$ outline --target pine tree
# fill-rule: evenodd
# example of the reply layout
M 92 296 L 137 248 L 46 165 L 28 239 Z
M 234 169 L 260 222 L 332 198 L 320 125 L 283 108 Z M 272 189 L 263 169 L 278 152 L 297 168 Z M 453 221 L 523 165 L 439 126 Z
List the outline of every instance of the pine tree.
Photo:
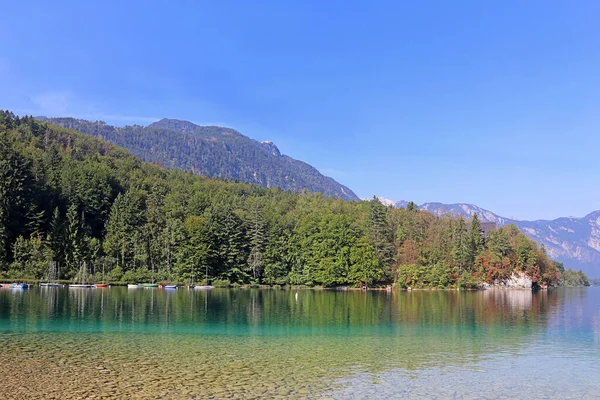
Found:
M 27 209 L 26 217 L 27 221 L 26 225 L 29 232 L 31 236 L 40 236 L 42 232 L 44 226 L 45 220 L 45 210 L 39 210 L 38 206 L 34 203 L 30 203 Z
M 248 274 L 243 267 L 247 260 L 247 256 L 245 238 L 245 234 L 242 222 L 232 208 L 228 208 L 225 215 L 224 225 L 223 225 L 226 236 L 224 255 L 226 262 L 227 269 L 226 274 L 231 281 L 241 283 L 247 281 Z
M 262 205 L 257 197 L 250 212 L 250 218 L 248 232 L 250 239 L 250 253 L 248 259 L 248 264 L 252 272 L 253 278 L 255 282 L 261 277 L 263 266 L 263 256 L 265 245 L 265 226 Z
M 248 256 L 247 251 L 247 245 L 245 239 L 245 230 L 241 220 L 236 214 L 232 206 L 220 203 L 212 206 L 206 211 L 206 216 L 214 236 L 215 242 L 213 264 L 213 269 L 219 276 L 232 282 L 237 282 L 241 283 L 246 282 L 249 275 L 245 268 Z
M 104 243 L 106 252 L 109 256 L 116 260 L 117 264 L 125 271 L 129 268 L 134 268 L 136 260 L 145 260 L 146 246 L 144 242 L 144 236 L 140 229 L 143 225 L 143 208 L 140 193 L 133 191 L 128 191 L 123 194 L 119 194 L 115 199 L 111 208 L 106 226 L 106 238 Z
M 27 197 L 26 183 L 29 178 L 28 167 L 28 162 L 15 148 L 14 138 L 10 136 L 5 132 L 0 132 L 0 263 L 8 263 L 10 256 L 10 243 L 19 235 L 24 234 L 27 221 L 25 217 L 25 208 L 29 201 Z
M 406 208 L 408 212 L 417 212 L 418 210 L 418 208 L 417 204 L 412 201 L 409 201 Z
M 64 234 L 65 238 L 65 266 L 68 274 L 72 275 L 78 271 L 80 266 L 80 263 L 84 261 L 83 253 L 84 249 L 83 248 L 81 227 L 81 223 L 77 207 L 75 204 L 71 204 L 67 210 L 65 228 Z
M 482 230 L 480 222 L 477 213 L 475 213 L 471 221 L 470 230 L 469 228 L 469 233 L 471 240 L 472 251 L 474 256 L 476 256 L 484 250 L 484 242 Z
M 105 252 L 116 260 L 117 266 L 123 268 L 124 264 L 125 234 L 123 195 L 119 193 L 115 199 L 111 208 L 106 226 L 106 233 L 104 245 L 105 247 Z
M 203 217 L 195 216 L 189 216 L 184 223 L 186 234 L 186 238 L 182 246 L 183 254 L 180 255 L 180 262 L 178 272 L 184 279 L 191 282 L 195 282 L 197 276 L 202 276 L 208 279 L 208 275 L 212 272 L 209 267 L 209 258 L 212 248 L 210 229 L 206 221 Z M 205 282 L 206 286 L 209 283 Z
M 59 209 L 56 207 L 53 213 L 50 225 L 50 229 L 46 236 L 46 246 L 49 247 L 51 260 L 59 263 L 63 260 L 64 248 L 64 237 L 63 226 Z
M 473 250 L 472 243 L 466 228 L 466 224 L 463 218 L 460 217 L 454 230 L 452 255 L 455 272 L 460 276 L 466 271 L 470 270 L 473 264 Z
M 374 196 L 369 205 L 369 214 L 368 225 L 370 241 L 375 251 L 380 267 L 389 274 L 391 273 L 390 268 L 393 258 L 393 253 L 392 242 L 393 238 L 391 229 L 388 223 L 387 216 L 388 209 Z

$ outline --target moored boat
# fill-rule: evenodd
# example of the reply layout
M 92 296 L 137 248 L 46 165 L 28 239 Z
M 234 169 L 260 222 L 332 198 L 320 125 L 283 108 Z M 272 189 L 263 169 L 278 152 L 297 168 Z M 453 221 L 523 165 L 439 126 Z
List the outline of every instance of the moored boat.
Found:
M 204 285 L 200 286 L 195 286 L 194 289 L 201 290 L 209 290 L 213 288 L 213 286 L 207 285 Z
M 157 284 L 149 283 L 145 283 L 141 285 L 145 288 L 158 288 L 159 285 Z
M 11 286 L 12 288 L 17 289 L 29 289 L 32 285 L 24 283 L 13 283 Z
M 65 286 L 63 284 L 55 283 L 40 283 L 39 286 L 42 287 L 61 287 Z
M 93 287 L 98 288 L 107 288 L 108 286 L 108 284 L 94 284 Z
M 136 284 L 129 284 L 127 285 L 128 289 L 135 289 L 140 288 L 143 286 Z
M 92 288 L 93 286 L 94 285 L 84 284 L 71 284 L 70 283 L 69 288 Z
M 165 285 L 163 288 L 165 289 L 174 290 L 178 288 L 177 285 Z

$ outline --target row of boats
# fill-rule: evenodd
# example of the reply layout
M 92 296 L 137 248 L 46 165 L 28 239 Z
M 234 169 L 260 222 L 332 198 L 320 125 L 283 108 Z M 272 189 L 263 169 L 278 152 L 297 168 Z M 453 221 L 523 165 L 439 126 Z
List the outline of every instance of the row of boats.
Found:
M 169 290 L 176 290 L 179 288 L 184 288 L 200 290 L 208 290 L 214 288 L 209 285 L 202 285 L 198 286 L 194 285 L 183 286 L 171 285 L 147 284 L 127 284 L 128 289 L 151 288 L 155 288 Z
M 203 290 L 208 290 L 214 288 L 209 285 L 194 286 L 196 285 L 183 286 L 171 285 L 164 285 L 147 283 L 145 284 L 131 284 L 127 285 L 128 289 L 149 288 L 154 288 L 170 290 L 176 290 L 179 288 L 183 288 Z M 68 288 L 88 288 L 92 289 L 108 287 L 108 284 L 69 284 Z M 33 287 L 33 284 L 23 283 L 11 283 L 10 287 L 14 289 L 29 289 Z M 40 283 L 39 287 L 64 287 L 68 285 L 56 283 Z M 10 284 L 0 284 L 0 287 L 7 286 Z

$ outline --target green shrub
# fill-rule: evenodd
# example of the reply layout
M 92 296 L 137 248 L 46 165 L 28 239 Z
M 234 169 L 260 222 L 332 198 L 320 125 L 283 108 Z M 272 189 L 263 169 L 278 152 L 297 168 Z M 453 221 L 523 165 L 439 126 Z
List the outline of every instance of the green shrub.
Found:
M 212 286 L 217 287 L 229 287 L 231 286 L 231 282 L 228 280 L 217 280 L 219 279 L 212 281 Z
M 111 282 L 121 282 L 123 277 L 123 272 L 120 266 L 115 266 L 106 276 L 107 280 Z

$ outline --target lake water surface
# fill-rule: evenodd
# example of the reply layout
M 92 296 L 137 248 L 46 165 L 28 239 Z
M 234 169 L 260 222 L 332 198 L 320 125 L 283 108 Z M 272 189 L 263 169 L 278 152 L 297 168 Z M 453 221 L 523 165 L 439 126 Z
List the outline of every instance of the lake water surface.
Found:
M 95 397 L 180 398 L 414 398 L 600 398 L 600 288 L 563 289 L 535 292 L 494 290 L 470 292 L 442 291 L 385 292 L 231 289 L 161 291 L 157 289 L 130 289 L 119 287 L 104 289 L 37 288 L 30 290 L 0 290 L 0 375 L 2 379 L 2 394 L 12 398 L 91 398 Z

